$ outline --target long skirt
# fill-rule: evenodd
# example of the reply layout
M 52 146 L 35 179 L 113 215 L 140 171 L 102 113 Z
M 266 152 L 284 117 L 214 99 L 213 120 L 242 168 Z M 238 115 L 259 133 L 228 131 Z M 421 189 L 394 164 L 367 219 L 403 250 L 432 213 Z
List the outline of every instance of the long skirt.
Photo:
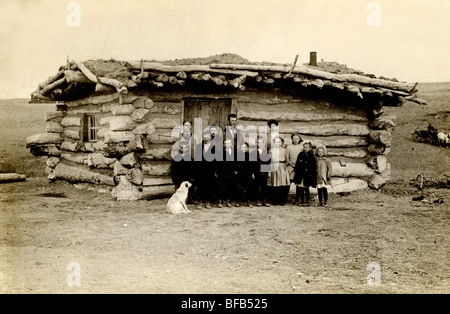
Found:
M 274 186 L 272 187 L 283 186 L 290 186 L 290 178 L 287 166 L 285 163 L 274 163 L 272 166 L 274 167 L 274 171 L 270 172 L 268 180 L 268 186 Z

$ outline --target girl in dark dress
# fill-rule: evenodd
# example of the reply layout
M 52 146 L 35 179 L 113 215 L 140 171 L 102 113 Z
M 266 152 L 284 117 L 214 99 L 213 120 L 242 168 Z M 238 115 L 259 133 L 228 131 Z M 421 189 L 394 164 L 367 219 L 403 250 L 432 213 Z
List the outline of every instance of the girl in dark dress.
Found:
M 317 179 L 316 162 L 314 154 L 312 151 L 312 146 L 311 142 L 307 141 L 303 145 L 303 151 L 299 153 L 295 166 L 294 170 L 295 174 L 294 178 L 294 182 L 297 186 L 297 192 L 300 196 L 300 206 L 304 205 L 308 206 L 310 201 L 310 194 L 309 187 L 316 187 L 317 183 Z

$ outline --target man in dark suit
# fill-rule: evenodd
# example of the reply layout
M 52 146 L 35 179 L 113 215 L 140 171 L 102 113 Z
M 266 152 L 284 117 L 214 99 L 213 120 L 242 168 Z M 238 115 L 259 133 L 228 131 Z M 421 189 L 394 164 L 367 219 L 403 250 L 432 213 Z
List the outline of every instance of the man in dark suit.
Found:
M 259 168 L 255 175 L 255 181 L 256 197 L 257 201 L 256 206 L 265 206 L 270 207 L 271 205 L 267 201 L 268 197 L 267 192 L 267 187 L 268 175 L 270 171 L 270 154 L 267 152 L 265 139 L 259 136 L 257 140 L 256 157 Z
M 236 150 L 245 142 L 244 131 L 243 133 L 242 126 L 237 126 L 237 118 L 236 114 L 229 114 L 227 120 L 227 124 L 225 132 L 225 138 L 227 139 L 231 139 Z
M 252 203 L 256 200 L 255 189 L 255 176 L 258 171 L 259 173 L 259 165 L 255 158 L 255 160 L 251 160 L 249 150 L 249 146 L 247 142 L 244 142 L 237 151 L 236 172 L 237 170 L 236 196 L 238 199 L 237 207 L 240 201 L 249 207 L 253 207 Z
M 237 201 L 236 190 L 236 186 L 238 179 L 236 165 L 236 153 L 232 143 L 232 139 L 225 139 L 224 144 L 223 157 L 223 161 L 219 163 L 220 167 L 219 178 L 220 194 L 219 207 L 222 207 L 222 201 L 226 203 L 227 208 L 232 206 L 232 201 Z

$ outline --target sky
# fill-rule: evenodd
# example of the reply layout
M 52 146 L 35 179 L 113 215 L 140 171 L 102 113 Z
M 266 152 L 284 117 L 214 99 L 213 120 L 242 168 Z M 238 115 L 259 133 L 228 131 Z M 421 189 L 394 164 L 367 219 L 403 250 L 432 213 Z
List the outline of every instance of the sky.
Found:
M 252 61 L 264 61 L 292 63 L 299 54 L 298 64 L 308 62 L 310 51 L 317 51 L 318 60 L 335 61 L 365 72 L 409 82 L 450 82 L 450 0 L 264 0 L 4 0 L 0 0 L 0 98 L 27 98 L 42 81 L 57 73 L 59 66 L 66 64 L 66 58 L 82 61 L 93 59 L 139 60 L 164 60 L 184 58 L 203 57 L 224 53 L 235 53 Z

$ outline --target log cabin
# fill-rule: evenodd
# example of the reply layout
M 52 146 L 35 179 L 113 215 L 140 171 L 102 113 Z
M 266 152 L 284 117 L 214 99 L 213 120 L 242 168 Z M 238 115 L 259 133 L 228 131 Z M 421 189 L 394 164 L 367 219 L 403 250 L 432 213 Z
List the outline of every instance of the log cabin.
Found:
M 91 60 L 84 62 L 73 60 L 60 67 L 58 72 L 39 85 L 32 95 L 32 100 L 56 101 L 55 111 L 46 113 L 47 132 L 29 137 L 26 145 L 35 156 L 47 156 L 46 171 L 50 180 L 58 179 L 111 186 L 112 196 L 118 200 L 137 200 L 168 196 L 174 192 L 174 185 L 170 176 L 171 149 L 178 139 L 173 133 L 186 120 L 194 122 L 194 118 L 201 118 L 203 126 L 216 125 L 225 130 L 229 113 L 236 113 L 240 125 L 246 130 L 251 130 L 250 126 L 265 126 L 270 119 L 278 119 L 280 135 L 287 144 L 291 143 L 290 134 L 299 132 L 304 140 L 310 140 L 314 146 L 325 145 L 332 168 L 331 192 L 339 193 L 368 188 L 379 189 L 390 179 L 390 166 L 388 156 L 396 116 L 383 115 L 383 106 L 401 106 L 406 100 L 424 104 L 416 95 L 418 85 L 346 69 L 329 67 L 329 63 L 315 63 L 316 53 L 311 53 L 310 64 L 297 65 L 297 57 L 293 64 L 253 63 L 236 55 L 226 54 L 211 57 L 158 62 L 144 61 Z

